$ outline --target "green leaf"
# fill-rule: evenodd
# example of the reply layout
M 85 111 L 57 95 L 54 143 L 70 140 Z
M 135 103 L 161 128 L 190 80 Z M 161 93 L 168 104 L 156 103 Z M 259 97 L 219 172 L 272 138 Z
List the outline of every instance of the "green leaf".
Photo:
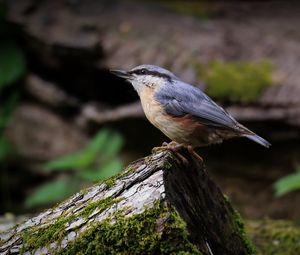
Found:
M 119 160 L 114 160 L 106 164 L 98 169 L 92 169 L 84 170 L 79 173 L 79 176 L 83 179 L 87 181 L 97 181 L 101 180 L 106 179 L 116 174 L 122 170 L 123 166 L 122 162 Z
M 286 176 L 280 179 L 274 183 L 275 194 L 278 196 L 281 196 L 289 192 L 300 189 L 300 173 L 298 170 L 296 173 Z
M 106 160 L 110 159 L 114 157 L 118 154 L 124 143 L 123 137 L 118 133 L 116 132 L 111 132 L 109 136 L 109 140 L 106 142 L 105 146 L 105 150 L 103 150 L 102 155 L 102 157 Z
M 105 148 L 106 143 L 109 141 L 110 137 L 110 131 L 107 129 L 102 129 L 92 138 L 90 143 L 88 145 L 84 151 L 88 153 L 92 153 L 94 154 Z
M 90 168 L 94 164 L 97 159 L 102 158 L 108 158 L 108 155 L 114 155 L 118 151 L 120 147 L 123 143 L 123 139 L 120 135 L 115 133 L 112 135 L 108 129 L 103 129 L 97 133 L 87 146 L 86 148 L 78 152 L 74 153 L 49 162 L 45 166 L 45 170 L 50 171 L 57 171 L 79 169 Z
M 54 180 L 56 181 L 49 182 L 42 185 L 37 188 L 25 201 L 25 206 L 28 208 L 36 207 L 37 206 L 49 204 L 60 201 L 65 198 L 72 194 L 78 190 L 79 190 L 79 183 L 77 182 L 72 182 L 68 180 Z
M 64 156 L 58 159 L 50 161 L 45 165 L 45 170 L 49 172 L 52 171 L 72 170 L 77 169 L 83 168 L 87 166 L 88 166 L 92 159 L 92 155 L 85 154 L 81 152 L 80 152 L 75 153 L 70 155 Z
M 2 137 L 0 137 L 0 163 L 13 151 L 13 147 L 12 146 L 7 140 Z
M 93 163 L 98 152 L 98 151 L 105 142 L 108 136 L 108 132 L 107 130 L 103 130 L 96 135 L 87 146 L 86 148 L 80 151 L 60 158 L 49 162 L 45 165 L 45 170 L 50 171 L 56 171 L 67 170 L 80 169 L 88 167 Z
M 14 93 L 7 99 L 3 106 L 3 107 L 0 112 L 0 137 L 1 137 L 4 130 L 7 126 L 10 120 L 12 114 L 16 107 L 19 100 L 19 93 Z
M 13 83 L 18 80 L 25 71 L 25 57 L 23 52 L 17 45 L 12 42 L 1 42 L 0 45 L 0 89 Z
M 86 148 L 80 151 L 60 158 L 49 162 L 45 165 L 45 169 L 48 171 L 56 171 L 67 170 L 80 169 L 88 167 L 92 164 L 95 159 L 97 153 L 99 149 L 104 143 L 107 138 L 108 132 L 107 130 L 102 130 L 93 138 L 92 138 L 90 143 L 88 144 Z
M 123 144 L 123 140 L 122 136 L 118 133 L 110 130 L 108 129 L 102 129 L 97 133 L 95 137 L 91 139 L 91 141 L 84 151 L 82 152 L 87 153 L 91 153 L 96 156 L 100 153 L 102 157 L 104 157 L 108 158 L 112 156 L 115 156 L 118 151 L 119 151 Z

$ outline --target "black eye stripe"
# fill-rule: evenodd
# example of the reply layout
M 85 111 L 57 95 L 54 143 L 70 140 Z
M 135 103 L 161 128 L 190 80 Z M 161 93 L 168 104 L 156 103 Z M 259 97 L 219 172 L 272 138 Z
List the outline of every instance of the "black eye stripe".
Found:
M 129 74 L 144 75 L 152 75 L 152 76 L 164 78 L 168 80 L 169 81 L 171 81 L 172 80 L 170 76 L 168 74 L 157 72 L 159 71 L 151 71 L 144 68 L 135 70 L 129 72 Z
M 128 72 L 131 74 L 143 75 L 150 74 L 148 70 L 144 69 L 137 69 L 139 70 L 135 70 Z

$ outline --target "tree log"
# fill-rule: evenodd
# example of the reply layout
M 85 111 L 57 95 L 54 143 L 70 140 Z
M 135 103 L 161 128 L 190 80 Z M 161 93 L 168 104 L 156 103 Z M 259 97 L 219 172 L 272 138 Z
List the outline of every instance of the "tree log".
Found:
M 254 254 L 254 248 L 245 235 L 241 219 L 228 200 L 206 173 L 203 162 L 193 157 L 186 149 L 182 148 L 177 153 L 166 150 L 162 150 L 129 165 L 122 173 L 103 182 L 81 191 L 55 207 L 44 212 L 22 224 L 16 226 L 0 235 L 0 254 L 16 254 L 20 253 L 33 254 L 164 254 L 196 254 L 215 255 Z

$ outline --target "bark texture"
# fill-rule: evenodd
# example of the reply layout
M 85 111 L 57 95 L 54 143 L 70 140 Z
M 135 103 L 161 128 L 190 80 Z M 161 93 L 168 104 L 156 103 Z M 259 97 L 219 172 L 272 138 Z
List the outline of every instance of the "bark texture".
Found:
M 253 247 L 246 237 L 241 220 L 236 212 L 213 181 L 208 177 L 202 162 L 196 159 L 185 148 L 176 153 L 165 150 L 155 153 L 150 156 L 137 161 L 130 165 L 120 174 L 104 182 L 93 186 L 76 194 L 64 202 L 5 232 L 0 234 L 0 254 L 15 254 L 19 253 L 34 254 L 90 254 L 94 252 L 98 254 L 169 254 L 173 253 L 217 255 L 253 254 Z

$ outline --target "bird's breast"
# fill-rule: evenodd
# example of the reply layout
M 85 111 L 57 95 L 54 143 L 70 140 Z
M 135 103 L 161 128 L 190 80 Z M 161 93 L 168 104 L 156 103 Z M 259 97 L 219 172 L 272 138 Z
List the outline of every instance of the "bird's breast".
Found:
M 159 126 L 163 126 L 167 116 L 164 110 L 162 105 L 154 98 L 154 90 L 150 88 L 147 87 L 143 89 L 144 90 L 140 93 L 140 97 L 143 109 L 146 116 L 151 123 L 160 129 L 162 128 Z
M 181 117 L 175 117 L 166 113 L 163 106 L 156 100 L 154 96 L 153 89 L 149 88 L 145 88 L 140 94 L 141 101 L 143 109 L 148 120 L 155 126 L 159 129 L 167 136 L 172 140 L 184 144 L 197 145 L 198 140 L 195 136 L 195 132 L 197 132 L 203 128 L 203 125 L 190 116 L 186 115 Z

